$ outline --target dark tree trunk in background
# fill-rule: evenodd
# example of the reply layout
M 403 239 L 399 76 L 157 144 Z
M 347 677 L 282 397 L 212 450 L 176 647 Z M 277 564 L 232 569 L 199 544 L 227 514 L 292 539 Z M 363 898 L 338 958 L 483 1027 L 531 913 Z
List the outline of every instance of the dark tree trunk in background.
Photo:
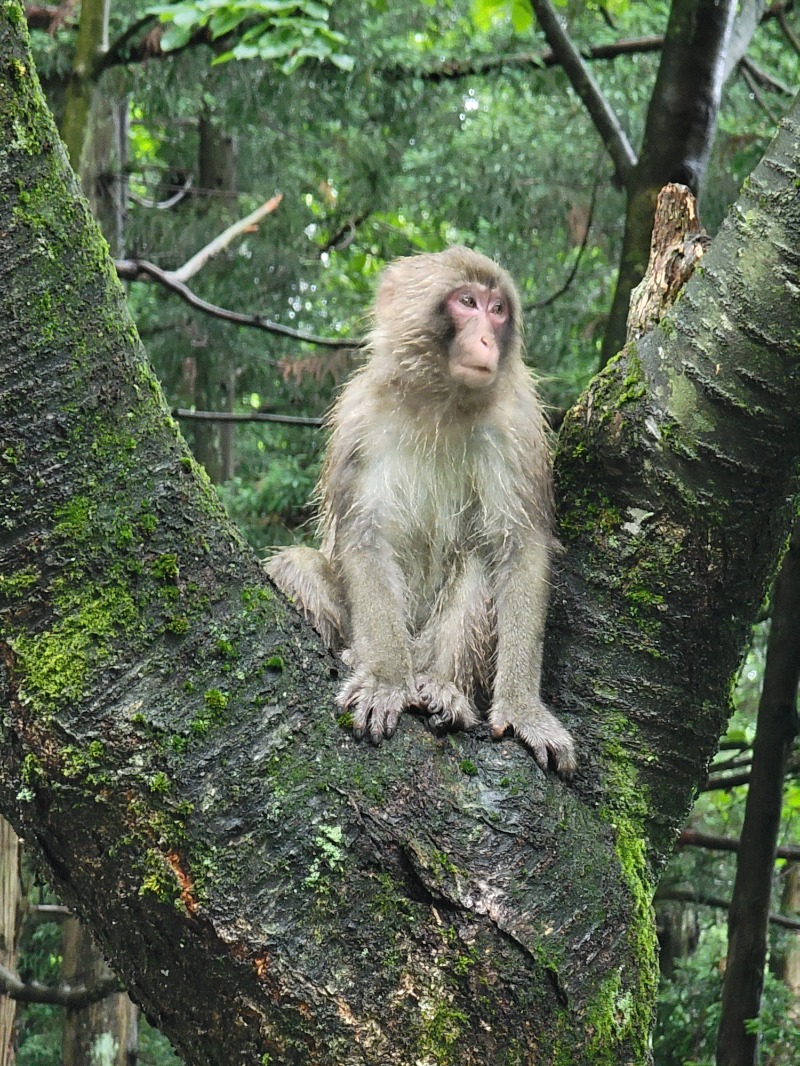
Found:
M 778 978 L 784 982 L 790 992 L 790 1016 L 795 1023 L 800 1025 L 800 937 L 795 935 L 785 939 L 779 950 L 770 955 L 770 967 Z M 800 918 L 800 862 L 787 863 L 784 873 L 784 883 L 781 899 L 781 913 L 795 919 Z
M 717 1045 L 717 1066 L 755 1066 L 758 1060 L 759 1034 L 746 1031 L 745 1020 L 758 1018 L 767 952 L 767 935 L 773 875 L 787 761 L 797 730 L 797 698 L 800 675 L 800 523 L 796 525 L 774 589 L 771 625 L 749 785 L 737 861 L 737 869 L 728 920 L 728 951 Z
M 626 182 L 627 203 L 625 229 L 616 289 L 602 347 L 602 365 L 620 350 L 624 342 L 630 292 L 642 278 L 646 266 L 657 194 L 663 186 L 671 182 L 687 185 L 697 197 L 706 170 L 712 146 L 725 71 L 727 45 L 737 6 L 736 0 L 673 0 L 656 83 L 649 104 L 644 137 L 638 161 Z
M 18 951 L 19 912 L 21 901 L 19 853 L 20 842 L 12 827 L 4 818 L 0 817 L 0 965 L 16 974 Z M 0 995 L 0 1066 L 13 1066 L 15 1060 L 14 1027 L 16 1012 L 16 1001 L 8 996 Z
M 114 993 L 91 1005 L 80 1009 L 68 1009 L 65 1016 L 62 1037 L 61 1066 L 92 1066 L 96 1063 L 106 1066 L 137 1066 L 138 1051 L 137 1009 L 125 993 Z M 71 987 L 81 986 L 94 989 L 100 982 L 108 981 L 113 975 L 93 941 L 88 931 L 77 918 L 71 917 L 64 922 L 62 930 L 63 961 L 61 978 L 63 983 Z
M 198 161 L 200 198 L 196 202 L 206 208 L 209 218 L 217 220 L 224 205 L 236 202 L 226 195 L 237 192 L 237 148 L 235 138 L 224 130 L 206 110 L 199 119 Z M 196 403 L 200 409 L 232 411 L 236 393 L 235 346 L 230 343 L 231 333 L 212 321 L 208 321 L 205 346 L 195 350 L 196 368 Z M 195 424 L 193 428 L 194 454 L 203 465 L 214 483 L 221 483 L 234 475 L 234 426 L 230 423 L 217 424 L 208 422 Z M 217 270 L 224 269 L 224 263 L 213 265 L 204 273 L 205 279 L 213 279 Z
M 579 769 L 571 784 L 542 773 L 516 742 L 491 743 L 486 730 L 436 738 L 406 715 L 392 741 L 377 749 L 355 743 L 333 708 L 337 666 L 289 606 L 267 588 L 258 562 L 232 527 L 176 432 L 126 313 L 119 286 L 68 169 L 31 71 L 20 8 L 12 0 L 0 7 L 0 586 L 0 804 L 49 867 L 58 892 L 89 921 L 107 960 L 192 1065 L 408 1066 L 418 1061 L 465 1065 L 647 1063 L 657 976 L 651 902 L 654 882 L 718 739 L 730 678 L 794 515 L 800 449 L 800 162 L 796 112 L 776 139 L 669 320 L 598 377 L 564 424 L 557 463 L 565 545 L 546 647 L 546 695 L 579 740 Z
M 82 157 L 80 177 L 83 190 L 89 201 L 92 213 L 102 229 L 114 258 L 124 258 L 126 254 L 126 231 L 128 204 L 128 178 L 127 174 L 129 129 L 128 98 L 124 91 L 124 77 L 121 72 L 115 71 L 104 76 L 102 93 L 94 92 Z
M 659 947 L 659 969 L 662 976 L 671 980 L 674 976 L 676 962 L 692 954 L 698 943 L 700 931 L 700 924 L 698 918 L 698 908 L 690 903 L 678 903 L 668 900 L 656 899 L 656 922 Z

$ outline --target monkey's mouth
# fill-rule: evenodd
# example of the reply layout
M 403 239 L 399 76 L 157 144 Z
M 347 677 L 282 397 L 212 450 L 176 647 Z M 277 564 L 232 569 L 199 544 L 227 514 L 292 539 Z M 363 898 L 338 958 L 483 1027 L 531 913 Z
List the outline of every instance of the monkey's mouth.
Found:
M 468 387 L 478 388 L 485 387 L 492 383 L 496 376 L 496 367 L 484 364 L 460 364 L 459 371 L 455 377 Z

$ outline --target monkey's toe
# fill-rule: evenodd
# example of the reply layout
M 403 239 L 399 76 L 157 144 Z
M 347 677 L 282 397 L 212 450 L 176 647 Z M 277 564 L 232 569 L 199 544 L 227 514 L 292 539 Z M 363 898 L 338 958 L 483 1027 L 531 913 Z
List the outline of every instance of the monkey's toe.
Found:
M 414 679 L 414 705 L 430 715 L 429 724 L 435 729 L 468 729 L 478 724 L 479 718 L 471 701 L 454 683 L 440 680 L 423 675 Z
M 551 764 L 562 777 L 570 778 L 577 766 L 574 741 L 569 733 L 549 710 L 541 704 L 530 707 L 519 708 L 506 701 L 495 701 L 489 713 L 489 725 L 493 738 L 500 739 L 510 729 L 519 740 L 527 747 L 542 770 L 547 771 Z

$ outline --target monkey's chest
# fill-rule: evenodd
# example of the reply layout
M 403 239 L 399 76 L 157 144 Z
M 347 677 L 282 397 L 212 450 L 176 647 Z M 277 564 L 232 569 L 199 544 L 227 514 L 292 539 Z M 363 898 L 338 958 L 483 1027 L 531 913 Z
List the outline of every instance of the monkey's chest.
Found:
M 492 515 L 494 508 L 488 505 L 482 469 L 475 457 L 461 452 L 455 455 L 440 452 L 421 456 L 419 452 L 410 455 L 400 447 L 381 457 L 379 481 L 374 488 L 381 533 L 404 577 L 411 615 L 419 624 L 430 615 L 441 593 L 467 555 L 485 557 L 491 540 L 497 537 L 489 531 L 497 524 Z

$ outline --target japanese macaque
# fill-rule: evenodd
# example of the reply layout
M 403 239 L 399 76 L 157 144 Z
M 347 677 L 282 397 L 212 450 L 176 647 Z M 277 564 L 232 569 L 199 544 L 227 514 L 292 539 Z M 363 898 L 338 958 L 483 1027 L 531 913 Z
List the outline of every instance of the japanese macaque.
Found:
M 378 744 L 393 734 L 404 709 L 428 715 L 433 728 L 469 728 L 479 721 L 478 707 L 486 706 L 491 735 L 498 738 L 510 730 L 529 748 L 543 770 L 550 763 L 567 776 L 575 767 L 574 740 L 540 699 L 540 674 L 554 524 L 550 461 L 543 416 L 533 382 L 522 361 L 520 300 L 510 276 L 490 259 L 460 246 L 443 252 L 400 259 L 386 269 L 378 288 L 368 364 L 344 388 L 331 414 L 332 431 L 319 489 L 322 550 L 294 546 L 270 559 L 267 571 L 351 670 L 338 696 L 339 706 L 351 712 L 355 736 Z

